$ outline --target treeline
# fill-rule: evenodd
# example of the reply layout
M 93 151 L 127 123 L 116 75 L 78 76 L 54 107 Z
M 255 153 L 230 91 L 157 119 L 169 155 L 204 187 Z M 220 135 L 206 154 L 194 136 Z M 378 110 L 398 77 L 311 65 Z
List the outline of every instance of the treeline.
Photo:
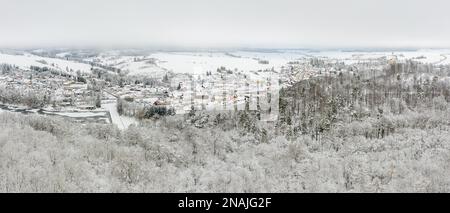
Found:
M 294 134 L 309 135 L 317 141 L 325 132 L 333 129 L 337 123 L 350 123 L 354 121 L 360 121 L 367 118 L 374 118 L 377 122 L 375 130 L 368 129 L 363 135 L 367 138 L 382 138 L 396 131 L 396 127 L 386 121 L 391 114 L 402 114 L 408 111 L 421 111 L 431 110 L 437 106 L 447 105 L 450 100 L 450 83 L 449 79 L 450 71 L 450 66 L 442 66 L 436 67 L 430 64 L 423 64 L 411 61 L 389 65 L 381 70 L 370 69 L 354 70 L 346 72 L 339 72 L 333 76 L 321 76 L 306 80 L 302 80 L 291 87 L 280 91 L 280 123 L 289 126 L 287 134 Z
M 30 70 L 37 72 L 48 72 L 54 70 L 50 68 L 45 66 L 43 67 L 35 66 L 31 65 L 30 68 Z
M 165 105 L 160 105 L 150 104 L 146 105 L 138 103 L 134 103 L 132 99 L 127 98 L 121 99 L 123 98 L 118 98 L 116 108 L 117 106 L 117 111 L 120 115 L 124 115 L 132 117 L 134 117 L 140 120 L 145 119 L 157 119 L 162 117 L 167 116 L 175 115 L 175 109 Z
M 31 91 L 32 90 L 24 91 L 20 89 L 19 89 L 2 86 L 0 86 L 0 103 L 6 103 L 10 104 L 23 105 L 27 106 L 31 108 L 41 108 L 51 103 L 51 95 L 44 91 L 45 92 Z
M 162 85 L 161 80 L 160 78 L 156 78 L 145 76 L 132 76 L 128 75 L 128 71 L 120 70 L 116 72 L 109 72 L 106 70 L 96 68 L 92 68 L 91 70 L 92 74 L 91 75 L 95 78 L 104 80 L 112 85 L 116 85 L 122 87 L 126 85 L 140 84 L 144 84 L 144 85 L 153 87 L 154 86 Z
M 4 75 L 8 74 L 13 71 L 17 69 L 18 69 L 18 67 L 13 65 L 7 64 L 0 64 L 0 70 L 2 75 Z
M 260 122 L 249 113 L 244 111 L 237 113 L 229 112 L 216 114 L 201 112 L 180 116 L 171 116 L 156 120 L 143 120 L 139 126 L 132 126 L 122 132 L 112 125 L 96 124 L 75 124 L 59 118 L 33 115 L 27 116 L 5 112 L 0 114 L 0 192 L 250 192 L 450 192 L 449 165 L 450 109 L 446 107 L 423 113 L 411 111 L 405 113 L 392 115 L 391 121 L 406 126 L 383 138 L 366 138 L 360 135 L 373 123 L 372 118 L 366 117 L 361 120 L 336 126 L 318 142 L 307 135 L 286 135 L 281 126 Z
M 193 111 L 186 115 L 163 116 L 158 119 L 143 119 L 138 126 L 133 125 L 122 131 L 110 124 L 75 124 L 59 118 L 33 115 L 27 116 L 4 112 L 0 114 L 0 192 L 272 192 L 450 192 L 450 139 L 450 110 L 446 84 L 449 68 L 407 62 L 403 65 L 391 65 L 382 70 L 357 70 L 332 76 L 324 76 L 303 81 L 291 88 L 281 91 L 280 109 L 281 113 L 279 123 L 260 122 L 255 111 L 231 111 L 220 113 Z M 422 99 L 404 94 L 415 90 L 420 91 Z M 123 113 L 131 113 L 131 108 L 123 108 Z

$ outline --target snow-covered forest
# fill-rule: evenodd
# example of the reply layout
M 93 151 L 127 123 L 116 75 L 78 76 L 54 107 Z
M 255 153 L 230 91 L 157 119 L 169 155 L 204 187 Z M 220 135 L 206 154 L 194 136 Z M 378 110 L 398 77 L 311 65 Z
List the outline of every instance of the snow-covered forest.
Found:
M 302 202 L 313 206 L 309 195 L 271 195 L 277 193 L 450 193 L 450 0 L 409 1 L 405 0 L 315 0 L 132 0 L 122 1 L 100 0 L 0 0 L 0 193 L 178 193 L 173 196 L 156 196 L 142 203 L 151 209 L 160 206 L 164 209 L 193 210 L 273 210 L 280 207 L 304 208 Z M 319 200 L 330 208 L 367 199 L 356 194 L 355 198 L 333 199 L 336 205 Z M 33 200 L 40 205 L 56 203 L 49 199 L 41 200 L 33 196 Z M 401 205 L 417 208 L 406 201 L 395 202 Z M 101 203 L 99 199 L 81 196 L 95 203 Z M 119 209 L 107 200 L 103 200 L 106 206 Z M 210 196 L 202 193 L 224 193 Z M 26 206 L 36 206 L 21 200 Z
M 275 122 L 259 121 L 259 111 L 251 110 L 216 112 L 193 110 L 187 114 L 177 114 L 142 120 L 122 130 L 109 123 L 75 123 L 63 118 L 32 114 L 26 115 L 8 112 L 0 112 L 0 192 L 7 192 L 450 192 L 450 73 L 449 65 L 436 65 L 408 60 L 401 63 L 392 63 L 377 69 L 363 68 L 356 66 L 343 72 L 337 70 L 298 81 L 280 91 L 280 115 Z M 14 96 L 1 95 L 3 101 Z

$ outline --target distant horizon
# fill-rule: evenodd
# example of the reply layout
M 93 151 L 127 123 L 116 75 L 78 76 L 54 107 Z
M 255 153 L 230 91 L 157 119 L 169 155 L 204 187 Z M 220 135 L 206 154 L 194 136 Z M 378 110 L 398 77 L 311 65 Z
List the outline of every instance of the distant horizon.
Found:
M 0 46 L 0 50 L 7 50 L 30 51 L 42 49 L 43 50 L 95 50 L 101 51 L 114 50 L 125 50 L 148 51 L 156 51 L 179 52 L 205 52 L 243 51 L 257 52 L 264 51 L 262 52 L 290 51 L 338 51 L 361 52 L 394 51 L 402 51 L 433 50 L 441 50 L 450 49 L 450 47 L 407 47 L 409 46 L 401 47 L 370 47 L 372 46 L 364 47 L 244 47 L 224 47 L 220 48 L 214 47 L 209 48 L 207 47 L 163 47 L 143 46 L 139 47 L 133 46 L 117 46 L 107 47 L 85 46 L 37 46 L 17 47 L 4 47 Z
M 338 1 L 326 0 L 309 1 L 305 0 L 177 0 L 138 0 L 118 1 L 96 0 L 2 0 L 2 11 L 0 15 L 0 25 L 2 29 L 0 37 L 0 47 L 21 48 L 46 48 L 55 47 L 113 49 L 133 48 L 158 49 L 234 49 L 250 48 L 269 49 L 289 48 L 328 49 L 403 49 L 450 48 L 450 14 L 447 10 L 450 6 L 450 2 L 443 0 L 414 1 L 400 0 L 395 1 L 385 0 L 342 0 Z

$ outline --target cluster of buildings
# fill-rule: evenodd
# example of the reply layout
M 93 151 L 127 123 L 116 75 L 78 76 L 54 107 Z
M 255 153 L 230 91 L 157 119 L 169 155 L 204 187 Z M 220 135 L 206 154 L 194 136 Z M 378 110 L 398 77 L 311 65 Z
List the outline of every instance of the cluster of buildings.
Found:
M 7 89 L 26 92 L 31 92 L 37 94 L 45 94 L 49 96 L 52 104 L 52 107 L 57 109 L 66 108 L 85 110 L 95 109 L 95 92 L 88 88 L 88 84 L 74 81 L 58 75 L 53 75 L 41 74 L 24 71 L 15 71 L 0 75 L 0 85 L 4 86 Z

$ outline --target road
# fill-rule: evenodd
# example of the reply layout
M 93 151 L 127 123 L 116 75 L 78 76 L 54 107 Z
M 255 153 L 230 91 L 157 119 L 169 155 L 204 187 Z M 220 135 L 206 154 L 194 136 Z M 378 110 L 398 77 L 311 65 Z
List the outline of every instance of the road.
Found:
M 109 111 L 112 123 L 117 125 L 118 128 L 122 130 L 127 128 L 132 124 L 136 124 L 138 123 L 136 119 L 131 117 L 125 116 L 120 116 L 117 111 L 116 102 L 113 102 L 109 103 L 102 103 L 102 108 Z
M 439 55 L 443 58 L 442 59 L 438 61 L 433 63 L 434 64 L 438 64 L 443 62 L 447 60 L 447 56 L 445 54 L 441 54 Z

